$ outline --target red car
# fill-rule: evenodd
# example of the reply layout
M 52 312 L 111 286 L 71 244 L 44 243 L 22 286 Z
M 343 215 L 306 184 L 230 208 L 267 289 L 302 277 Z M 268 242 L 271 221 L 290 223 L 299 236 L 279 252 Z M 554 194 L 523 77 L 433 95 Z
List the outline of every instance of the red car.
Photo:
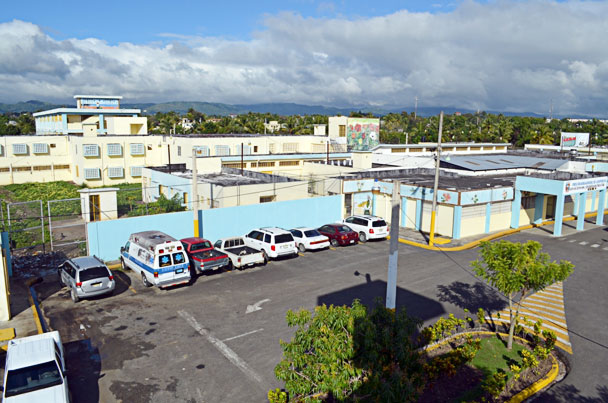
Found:
M 344 224 L 326 224 L 317 229 L 322 235 L 327 236 L 330 240 L 331 245 L 335 247 L 339 245 L 344 246 L 352 244 L 357 244 L 359 240 L 359 234 Z

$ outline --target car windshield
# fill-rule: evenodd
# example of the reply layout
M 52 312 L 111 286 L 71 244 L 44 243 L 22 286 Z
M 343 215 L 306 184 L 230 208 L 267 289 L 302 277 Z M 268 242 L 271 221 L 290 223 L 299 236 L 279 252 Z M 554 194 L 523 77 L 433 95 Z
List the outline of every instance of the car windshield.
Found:
M 294 240 L 292 235 L 290 234 L 283 234 L 279 235 L 276 235 L 275 238 L 275 243 L 277 244 L 289 242 L 293 242 Z
M 387 223 L 383 220 L 372 221 L 372 227 L 380 227 L 387 226 Z
M 209 241 L 205 241 L 205 242 L 196 243 L 191 245 L 190 249 L 191 251 L 195 251 L 203 249 L 208 249 L 212 247 L 210 242 Z
M 97 267 L 91 267 L 79 272 L 79 277 L 81 282 L 98 279 L 104 277 L 109 277 L 110 275 L 107 268 L 102 266 Z
M 171 260 L 171 256 L 167 254 L 168 255 L 163 255 L 159 256 L 159 267 L 164 267 L 169 266 L 172 264 Z
M 345 233 L 353 231 L 349 228 L 349 227 L 342 225 L 344 226 L 337 226 L 338 232 Z
M 309 231 L 304 231 L 304 233 L 306 236 L 307 237 L 314 237 L 322 235 L 316 230 L 307 230 Z
M 5 389 L 5 397 L 9 397 L 18 395 L 49 387 L 62 384 L 63 380 L 58 367 L 56 361 L 50 361 L 41 364 L 8 371 Z

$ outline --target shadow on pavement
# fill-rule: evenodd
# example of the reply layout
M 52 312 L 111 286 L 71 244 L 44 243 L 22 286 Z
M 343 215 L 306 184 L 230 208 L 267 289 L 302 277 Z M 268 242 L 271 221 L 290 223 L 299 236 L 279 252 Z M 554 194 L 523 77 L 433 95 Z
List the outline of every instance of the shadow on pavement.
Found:
M 101 377 L 101 358 L 98 348 L 92 346 L 90 339 L 71 341 L 64 344 L 64 348 L 66 355 L 66 366 L 68 370 L 68 383 L 73 402 L 84 403 L 98 403 L 100 395 L 98 381 Z
M 559 402 L 596 403 L 603 403 L 608 402 L 608 387 L 603 385 L 598 385 L 596 388 L 599 397 L 594 397 L 582 396 L 579 389 L 572 385 L 565 385 L 557 384 L 534 399 L 535 402 L 545 402 L 550 403 Z
M 317 298 L 317 305 L 351 305 L 354 299 L 359 300 L 370 309 L 374 306 L 374 300 L 379 297 L 384 300 L 386 296 L 386 292 L 387 282 L 379 280 L 372 280 L 370 275 L 366 272 L 365 277 L 366 282 L 358 285 L 328 294 L 322 295 Z M 428 298 L 399 287 L 397 287 L 396 298 L 396 305 L 397 309 L 406 308 L 408 316 L 417 318 L 423 321 L 441 316 L 445 311 L 440 303 Z M 356 271 L 354 276 L 359 276 L 363 274 Z
M 447 286 L 441 285 L 437 286 L 438 290 L 437 296 L 440 301 L 450 303 L 463 309 L 467 309 L 472 312 L 476 312 L 479 308 L 483 308 L 486 312 L 498 310 L 501 310 L 507 306 L 506 301 L 493 289 L 489 287 L 484 283 L 478 282 L 471 284 L 456 281 Z

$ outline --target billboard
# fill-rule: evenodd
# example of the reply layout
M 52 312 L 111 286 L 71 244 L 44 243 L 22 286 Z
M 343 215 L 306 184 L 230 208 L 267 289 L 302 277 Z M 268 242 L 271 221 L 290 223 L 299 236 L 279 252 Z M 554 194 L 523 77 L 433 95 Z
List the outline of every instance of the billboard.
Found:
M 589 145 L 589 133 L 580 133 L 562 132 L 561 137 L 560 146 L 565 147 L 585 147 Z
M 595 177 L 593 178 L 584 179 L 565 181 L 564 184 L 564 195 L 569 195 L 591 191 L 600 190 L 606 189 L 608 180 L 608 177 Z
M 379 144 L 379 118 L 348 118 L 347 127 L 347 143 L 350 150 L 367 151 L 375 147 Z

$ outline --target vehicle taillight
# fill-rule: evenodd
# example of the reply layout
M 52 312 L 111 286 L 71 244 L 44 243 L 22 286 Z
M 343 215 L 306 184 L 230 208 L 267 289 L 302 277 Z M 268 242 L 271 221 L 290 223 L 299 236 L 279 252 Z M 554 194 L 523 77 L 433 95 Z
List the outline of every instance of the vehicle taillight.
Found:
M 82 282 L 77 282 L 76 285 L 77 287 L 81 287 L 82 286 Z
M 181 246 L 177 246 L 177 249 L 178 251 L 183 249 L 182 248 Z
M 343 240 L 347 239 L 347 236 L 343 235 L 341 237 L 342 241 Z
M 109 275 L 109 279 L 111 282 L 114 278 L 115 277 L 111 275 L 110 277 Z
M 154 278 L 158 278 L 158 272 L 155 271 L 154 274 Z
M 241 259 L 239 256 L 238 261 L 239 265 L 241 263 Z
M 276 246 L 275 245 L 271 245 L 271 250 L 274 251 L 276 250 Z
M 374 230 L 370 228 L 369 232 L 370 234 L 374 234 Z
M 163 254 L 164 253 L 164 249 L 159 249 L 159 254 Z

